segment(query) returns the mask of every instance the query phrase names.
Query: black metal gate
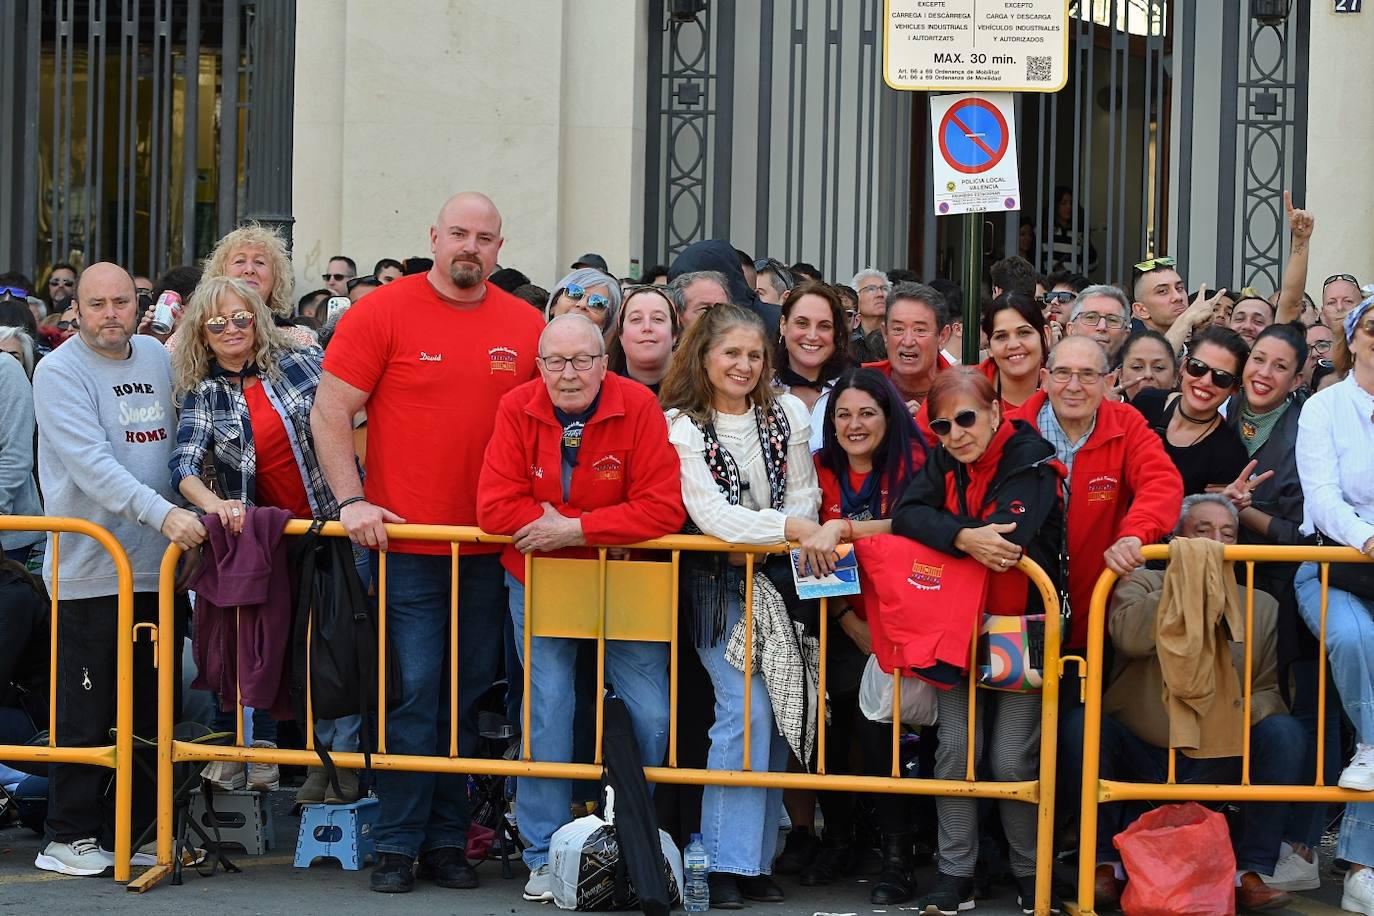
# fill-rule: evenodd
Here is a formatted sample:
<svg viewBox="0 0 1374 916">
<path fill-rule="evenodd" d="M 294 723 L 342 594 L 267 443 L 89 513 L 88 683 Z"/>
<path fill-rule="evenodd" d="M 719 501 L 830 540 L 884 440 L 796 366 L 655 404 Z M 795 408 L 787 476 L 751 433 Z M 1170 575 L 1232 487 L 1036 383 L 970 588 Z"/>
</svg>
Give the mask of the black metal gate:
<svg viewBox="0 0 1374 916">
<path fill-rule="evenodd" d="M 169 265 L 191 262 L 207 253 L 219 236 L 247 217 L 289 226 L 296 0 L 8 0 L 0 6 L 0 132 L 0 269 L 21 269 L 38 279 L 53 263 L 110 260 L 153 278 Z"/>
</svg>

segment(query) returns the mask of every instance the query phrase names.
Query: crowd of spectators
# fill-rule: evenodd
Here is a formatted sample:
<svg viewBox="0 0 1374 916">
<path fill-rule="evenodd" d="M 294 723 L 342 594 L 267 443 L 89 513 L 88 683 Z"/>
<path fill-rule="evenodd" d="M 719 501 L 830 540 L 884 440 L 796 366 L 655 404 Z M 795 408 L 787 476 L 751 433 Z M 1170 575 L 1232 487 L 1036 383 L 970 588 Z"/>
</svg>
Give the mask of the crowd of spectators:
<svg viewBox="0 0 1374 916">
<path fill-rule="evenodd" d="M 1260 564 L 1250 633 L 1218 544 L 1344 544 L 1374 557 L 1374 303 L 1351 273 L 1325 279 L 1319 303 L 1303 293 L 1314 218 L 1289 204 L 1292 250 L 1279 291 L 1190 289 L 1172 257 L 1148 257 L 1121 287 L 1087 282 L 1096 254 L 1074 240 L 1073 199 L 1061 195 L 1052 240 L 991 265 L 987 291 L 872 266 L 836 283 L 806 263 L 751 256 L 720 239 L 694 243 L 635 278 L 615 278 L 602 255 L 582 254 L 547 290 L 500 261 L 504 224 L 491 199 L 468 191 L 445 201 L 430 228 L 431 258 L 381 259 L 362 277 L 352 257 L 331 257 L 318 289 L 296 296 L 289 253 L 279 234 L 252 223 L 225 235 L 202 265 L 175 267 L 153 282 L 110 263 L 52 265 L 40 289 L 19 273 L 0 274 L 0 383 L 0 514 L 84 517 L 112 531 L 133 563 L 136 620 L 156 621 L 159 564 L 169 541 L 187 550 L 262 537 L 260 516 L 339 519 L 354 542 L 358 578 L 374 585 L 386 550 L 386 634 L 400 664 L 387 714 L 387 753 L 421 755 L 478 754 L 477 700 L 530 665 L 530 727 L 535 760 L 578 760 L 595 694 L 578 641 L 538 635 L 525 656 L 526 554 L 574 557 L 685 531 L 740 545 L 797 544 L 804 569 L 828 573 L 842 544 L 895 535 L 986 569 L 990 615 L 1045 613 L 1016 563 L 1028 556 L 1045 570 L 1067 600 L 1066 652 L 1084 649 L 1091 593 L 1105 569 L 1121 578 L 1110 600 L 1102 777 L 1163 782 L 1168 747 L 1180 748 L 1179 781 L 1224 782 L 1238 779 L 1245 643 L 1253 654 L 1250 781 L 1265 784 L 1313 783 L 1320 685 L 1316 632 L 1327 634 L 1326 780 L 1374 792 L 1374 589 L 1359 566 L 1333 576 L 1327 593 L 1315 564 Z M 858 686 L 884 612 L 871 592 L 828 601 L 827 696 L 817 696 L 816 607 L 793 594 L 786 555 L 757 563 L 751 584 L 741 555 L 687 552 L 681 556 L 680 674 L 679 763 L 713 769 L 808 770 L 815 764 L 817 705 L 827 703 L 829 772 L 888 773 L 891 732 L 859 711 Z M 1005 874 L 1029 913 L 1037 868 L 1035 808 L 1004 800 L 991 820 L 968 798 L 865 797 L 734 786 L 659 787 L 659 818 L 680 842 L 699 831 L 709 856 L 712 907 L 784 899 L 775 872 L 818 886 L 867 870 L 871 903 L 952 915 L 970 909 L 989 879 Z M 65 744 L 101 744 L 113 723 L 117 576 L 94 542 L 64 541 L 59 558 L 38 532 L 4 531 L 0 583 L 0 743 L 24 743 L 47 724 L 48 677 L 56 678 L 54 723 Z M 1060 742 L 1060 815 L 1070 823 L 1086 726 L 1076 690 L 1065 690 L 1061 734 L 1042 736 L 1040 694 L 971 689 L 962 669 L 943 660 L 918 672 L 937 686 L 938 724 L 923 728 L 907 774 L 957 781 L 970 767 L 996 781 L 1035 779 L 1042 739 Z M 380 798 L 371 889 L 405 893 L 419 880 L 471 888 L 469 782 L 459 773 L 310 769 L 296 799 L 303 804 L 349 802 L 370 789 Z M 47 840 L 36 866 L 66 875 L 99 875 L 110 863 L 113 812 L 96 769 L 60 763 L 45 774 L 0 766 L 0 787 Z M 1267 910 L 1318 884 L 1323 805 L 1242 804 L 1234 838 L 1237 906 Z M 628 708 L 644 765 L 663 763 L 672 710 L 667 643 L 608 641 L 605 675 Z M 552 900 L 549 842 L 579 799 L 567 780 L 521 779 L 514 796 L 531 900 Z M 1374 915 L 1374 803 L 1349 805 L 1339 833 L 1346 909 Z M 213 692 L 215 727 L 232 732 L 236 684 L 201 632 L 208 618 L 200 604 L 181 619 L 192 627 L 197 688 Z M 1128 877 L 1110 841 L 1138 812 L 1106 805 L 1094 849 L 1099 910 L 1116 904 Z M 512 543 L 466 545 L 455 561 L 445 543 L 388 539 L 387 524 L 476 525 Z M 282 740 L 270 680 L 256 681 L 245 741 L 272 748 Z M 209 764 L 213 787 L 270 791 L 282 783 L 276 765 Z M 367 745 L 371 723 L 358 715 L 316 722 L 315 743 L 333 752 Z M 135 730 L 156 731 L 152 650 L 136 645 Z M 1217 665 L 1202 712 L 1187 714 L 1171 692 L 1199 666 Z M 1186 658 L 1177 634 L 1189 626 L 1218 627 L 1216 656 Z M 56 668 L 48 672 L 46 596 L 61 578 Z M 172 329 L 155 328 L 150 307 L 166 291 L 183 303 Z M 135 779 L 134 834 L 153 821 L 151 785 Z M 1144 564 L 1143 547 L 1172 543 L 1170 569 Z M 958 365 L 965 334 L 979 336 L 980 363 Z M 1341 771 L 1342 709 L 1356 746 Z M 918 887 L 916 866 L 933 854 L 936 878 Z M 744 636 L 744 594 L 754 599 L 753 635 Z M 977 327 L 965 326 L 965 298 L 979 300 Z M 448 702 L 450 664 L 459 672 L 456 707 Z M 752 682 L 742 678 L 746 645 L 755 652 Z M 1219 586 L 1180 596 L 1183 581 Z M 459 633 L 448 633 L 453 588 Z"/>
</svg>

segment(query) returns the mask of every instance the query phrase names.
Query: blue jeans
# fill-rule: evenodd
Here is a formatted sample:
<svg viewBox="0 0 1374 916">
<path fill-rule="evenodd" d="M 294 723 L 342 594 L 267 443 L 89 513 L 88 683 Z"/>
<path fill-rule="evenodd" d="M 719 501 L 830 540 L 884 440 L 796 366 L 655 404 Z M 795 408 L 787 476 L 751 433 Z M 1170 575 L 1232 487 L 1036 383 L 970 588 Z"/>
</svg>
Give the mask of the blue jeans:
<svg viewBox="0 0 1374 916">
<path fill-rule="evenodd" d="M 1326 648 L 1329 662 L 1328 669 L 1339 693 L 1342 705 L 1354 727 L 1359 744 L 1374 744 L 1374 604 L 1335 588 L 1329 588 L 1327 601 Z M 1353 803 L 1346 806 L 1337 851 L 1339 857 L 1359 864 L 1374 865 L 1374 803 Z M 1300 614 L 1311 631 L 1319 637 L 1321 624 L 1321 586 L 1319 565 L 1305 562 L 1299 567 L 1294 583 Z"/>
<path fill-rule="evenodd" d="M 1302 725 L 1290 715 L 1279 714 L 1268 716 L 1251 727 L 1251 782 L 1257 785 L 1297 785 L 1302 781 L 1304 755 L 1308 743 Z M 1162 783 L 1167 780 L 1167 751 L 1144 742 L 1115 718 L 1102 716 L 1099 779 Z M 1286 826 L 1288 803 L 1241 803 L 1241 828 L 1232 837 L 1238 871 L 1272 875 Z M 1072 764 L 1083 759 L 1084 708 L 1078 707 L 1068 713 L 1060 725 L 1060 755 L 1066 766 L 1062 768 L 1061 790 L 1078 799 L 1081 788 L 1081 774 Z M 1176 782 L 1228 784 L 1240 782 L 1241 757 L 1195 759 L 1176 753 Z M 1142 809 L 1129 803 L 1109 803 L 1098 806 L 1097 863 L 1120 861 L 1111 839 L 1131 824 Z M 1144 702 L 1159 702 L 1154 698 L 1145 698 Z"/>
<path fill-rule="evenodd" d="M 361 715 L 356 714 L 335 719 L 320 719 L 315 721 L 315 731 L 318 744 L 328 750 L 339 752 L 351 752 L 360 750 L 359 733 L 362 719 Z"/>
<path fill-rule="evenodd" d="M 782 789 L 707 785 L 702 792 L 701 831 L 709 857 L 710 870 L 748 876 L 771 873 L 778 836 L 782 805 Z M 743 704 L 745 685 L 743 673 L 725 661 L 726 639 L 715 646 L 696 649 L 714 688 L 715 720 L 709 731 L 708 769 L 718 770 L 743 770 L 744 715 Z M 785 772 L 791 755 L 787 741 L 777 733 L 768 691 L 756 668 L 748 688 L 751 692 L 751 767 L 757 771 Z M 743 613 L 738 599 L 731 598 L 727 611 L 725 632 L 728 636 Z"/>
<path fill-rule="evenodd" d="M 451 558 L 445 555 L 401 554 L 388 554 L 386 629 L 388 640 L 400 661 L 401 700 L 387 710 L 386 753 L 448 757 L 451 714 L 447 688 L 451 574 Z M 441 848 L 465 848 L 470 816 L 465 775 L 378 770 L 375 784 L 381 803 L 374 835 L 376 852 L 416 857 L 419 853 Z M 458 662 L 459 691 L 458 730 L 460 756 L 473 756 L 477 750 L 476 702 L 493 684 L 502 642 L 501 630 L 507 598 L 497 554 L 460 556 L 458 592 L 459 609 Z M 372 556 L 373 579 L 378 582 L 378 557 Z"/>
<path fill-rule="evenodd" d="M 1291 714 L 1305 728 L 1305 751 L 1302 781 L 1315 784 L 1318 687 L 1318 661 L 1314 657 L 1294 660 L 1291 667 L 1294 689 Z M 1324 715 L 1325 723 L 1323 772 L 1325 785 L 1336 785 L 1341 768 L 1340 747 L 1341 723 L 1342 718 L 1338 694 L 1328 665 L 1326 699 Z M 1299 842 L 1314 849 L 1320 846 L 1327 819 L 1328 804 L 1324 803 L 1298 804 L 1290 804 L 1285 838 Z"/>
<path fill-rule="evenodd" d="M 573 736 L 575 662 L 580 640 L 540 637 L 532 639 L 530 660 L 523 658 L 525 586 L 507 573 L 510 615 L 521 663 L 528 664 L 530 675 L 530 744 L 534 760 L 565 763 L 572 760 Z M 614 640 L 606 642 L 606 675 L 613 690 L 627 705 L 644 766 L 659 766 L 663 761 L 669 729 L 669 649 L 668 644 Z M 522 855 L 532 871 L 547 862 L 551 835 L 568 820 L 572 791 L 571 780 L 521 777 L 516 798 L 516 811 L 520 832 L 530 845 Z"/>
</svg>

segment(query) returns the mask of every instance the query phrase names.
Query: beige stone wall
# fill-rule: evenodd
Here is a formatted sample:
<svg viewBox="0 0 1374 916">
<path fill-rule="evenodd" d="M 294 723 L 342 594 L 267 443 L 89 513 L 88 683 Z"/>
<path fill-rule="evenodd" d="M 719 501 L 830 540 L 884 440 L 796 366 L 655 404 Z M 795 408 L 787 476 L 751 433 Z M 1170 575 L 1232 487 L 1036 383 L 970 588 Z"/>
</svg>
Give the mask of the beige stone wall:
<svg viewBox="0 0 1374 916">
<path fill-rule="evenodd" d="M 317 288 L 328 257 L 339 252 L 353 256 L 364 274 L 378 258 L 429 254 L 428 229 L 445 197 L 469 188 L 489 193 L 504 216 L 502 264 L 520 268 L 542 285 L 551 285 L 581 252 L 602 252 L 616 274 L 626 273 L 630 257 L 639 257 L 642 222 L 646 0 L 521 0 L 517 4 L 482 0 L 298 0 L 293 177 L 294 238 L 298 293 Z"/>
</svg>

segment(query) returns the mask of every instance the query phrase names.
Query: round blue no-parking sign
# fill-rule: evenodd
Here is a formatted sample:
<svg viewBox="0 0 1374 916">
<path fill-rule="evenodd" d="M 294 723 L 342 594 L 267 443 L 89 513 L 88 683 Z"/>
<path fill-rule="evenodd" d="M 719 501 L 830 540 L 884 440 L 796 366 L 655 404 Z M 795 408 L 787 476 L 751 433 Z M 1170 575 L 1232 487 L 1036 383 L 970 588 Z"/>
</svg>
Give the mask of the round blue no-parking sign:
<svg viewBox="0 0 1374 916">
<path fill-rule="evenodd" d="M 942 119 L 939 132 L 939 145 L 941 154 L 950 167 L 965 174 L 978 174 L 990 170 L 1002 160 L 1009 148 L 1011 137 L 1007 122 L 996 106 L 983 99 L 963 99 L 951 106 Z"/>
</svg>

